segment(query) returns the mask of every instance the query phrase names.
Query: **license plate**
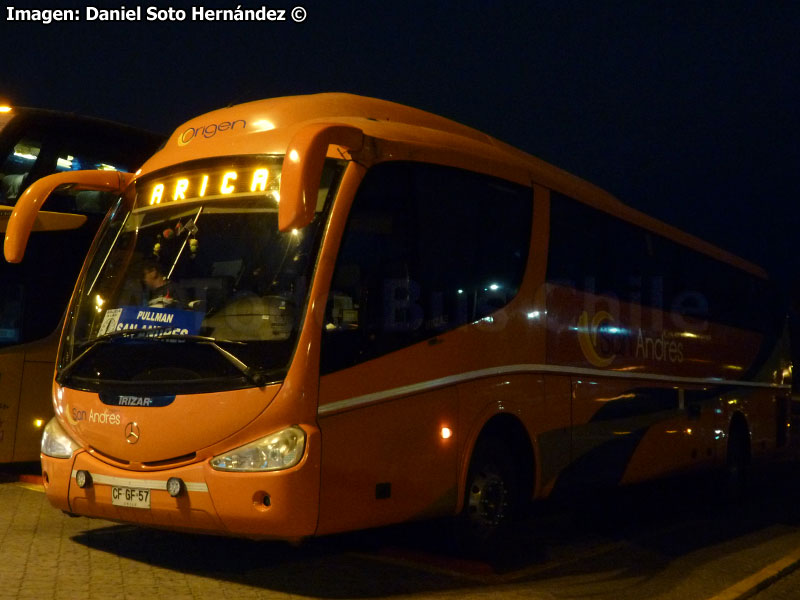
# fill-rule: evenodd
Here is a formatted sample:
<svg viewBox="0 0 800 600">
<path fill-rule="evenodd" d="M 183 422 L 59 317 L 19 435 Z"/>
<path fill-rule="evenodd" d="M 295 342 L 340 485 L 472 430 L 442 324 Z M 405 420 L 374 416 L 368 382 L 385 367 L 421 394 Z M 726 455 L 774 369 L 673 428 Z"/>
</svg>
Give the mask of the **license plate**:
<svg viewBox="0 0 800 600">
<path fill-rule="evenodd" d="M 111 490 L 112 504 L 118 506 L 138 508 L 146 509 L 150 509 L 150 490 L 146 489 L 112 486 Z"/>
</svg>

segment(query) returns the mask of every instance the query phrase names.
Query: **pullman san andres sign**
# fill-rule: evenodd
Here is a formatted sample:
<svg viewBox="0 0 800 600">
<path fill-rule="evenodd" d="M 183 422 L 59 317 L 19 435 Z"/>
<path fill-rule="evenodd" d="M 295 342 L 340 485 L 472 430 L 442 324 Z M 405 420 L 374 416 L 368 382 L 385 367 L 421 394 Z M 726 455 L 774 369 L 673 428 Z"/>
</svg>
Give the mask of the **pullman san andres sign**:
<svg viewBox="0 0 800 600">
<path fill-rule="evenodd" d="M 170 335 L 193 335 L 199 332 L 203 316 L 202 312 L 165 308 L 129 306 L 125 306 L 107 310 L 97 336 L 124 330 L 142 330 L 144 334 L 148 330 L 153 329 L 153 336 Z"/>
</svg>

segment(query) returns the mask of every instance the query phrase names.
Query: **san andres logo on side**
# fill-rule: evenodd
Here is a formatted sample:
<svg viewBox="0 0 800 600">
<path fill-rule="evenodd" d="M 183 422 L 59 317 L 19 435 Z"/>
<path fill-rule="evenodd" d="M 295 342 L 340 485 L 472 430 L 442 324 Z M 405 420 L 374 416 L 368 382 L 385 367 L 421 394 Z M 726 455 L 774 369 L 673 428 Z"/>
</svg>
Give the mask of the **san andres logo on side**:
<svg viewBox="0 0 800 600">
<path fill-rule="evenodd" d="M 603 355 L 598 348 L 598 333 L 601 327 L 605 323 L 613 323 L 613 318 L 610 313 L 603 311 L 596 312 L 590 323 L 588 312 L 584 311 L 579 318 L 577 325 L 578 337 L 579 344 L 585 358 L 593 365 L 599 367 L 608 367 L 614 360 L 617 354 Z"/>
<path fill-rule="evenodd" d="M 654 334 L 649 334 L 640 327 L 635 329 L 616 325 L 614 317 L 608 311 L 598 311 L 590 318 L 588 311 L 584 311 L 579 317 L 576 328 L 580 347 L 585 359 L 594 366 L 602 368 L 610 366 L 618 356 L 639 361 L 643 360 L 649 363 L 683 363 L 685 351 L 683 337 L 698 337 L 690 332 L 680 332 L 661 330 Z"/>
</svg>

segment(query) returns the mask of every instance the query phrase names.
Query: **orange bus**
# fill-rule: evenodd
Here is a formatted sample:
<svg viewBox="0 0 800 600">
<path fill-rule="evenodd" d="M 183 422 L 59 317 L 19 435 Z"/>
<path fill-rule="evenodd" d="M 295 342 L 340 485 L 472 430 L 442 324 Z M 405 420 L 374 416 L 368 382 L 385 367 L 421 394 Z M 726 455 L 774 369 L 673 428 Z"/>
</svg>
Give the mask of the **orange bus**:
<svg viewBox="0 0 800 600">
<path fill-rule="evenodd" d="M 89 253 L 74 292 L 61 340 L 52 392 L 55 414 L 42 439 L 43 481 L 51 504 L 70 513 L 164 528 L 264 538 L 294 539 L 445 515 L 455 515 L 469 540 L 493 539 L 531 501 L 577 485 L 625 484 L 697 469 L 726 466 L 737 476 L 749 463 L 775 457 L 786 449 L 790 366 L 782 313 L 762 269 L 633 209 L 594 186 L 471 128 L 413 108 L 343 93 L 267 99 L 214 111 L 184 123 L 137 173 L 119 182 L 94 171 L 55 175 L 35 183 L 12 215 L 4 248 L 7 260 L 20 261 L 40 201 L 58 187 L 117 189 L 120 194 Z"/>
<path fill-rule="evenodd" d="M 52 417 L 51 381 L 63 316 L 86 253 L 110 203 L 117 199 L 114 195 L 88 191 L 74 194 L 60 193 L 54 195 L 38 218 L 28 259 L 21 265 L 0 263 L 0 464 L 38 462 L 43 425 Z M 155 151 L 163 139 L 158 135 L 111 122 L 56 111 L 1 105 L 0 110 L 0 231 L 5 236 L 5 228 L 13 207 L 28 185 L 48 174 L 85 169 L 134 170 Z"/>
</svg>

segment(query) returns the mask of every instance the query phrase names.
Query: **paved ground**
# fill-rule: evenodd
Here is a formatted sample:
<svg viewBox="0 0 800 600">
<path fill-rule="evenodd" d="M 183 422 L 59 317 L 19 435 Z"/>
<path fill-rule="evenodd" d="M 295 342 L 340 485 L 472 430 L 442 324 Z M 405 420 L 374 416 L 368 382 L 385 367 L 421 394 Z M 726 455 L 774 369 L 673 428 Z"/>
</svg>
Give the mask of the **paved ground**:
<svg viewBox="0 0 800 600">
<path fill-rule="evenodd" d="M 800 548 L 800 513 L 797 496 L 778 486 L 760 494 L 758 501 L 733 510 L 711 503 L 692 504 L 682 495 L 626 494 L 612 497 L 611 507 L 593 498 L 579 512 L 537 517 L 523 537 L 534 542 L 517 548 L 521 553 L 495 565 L 458 559 L 436 551 L 436 541 L 427 536 L 420 544 L 407 529 L 371 532 L 311 540 L 298 547 L 283 543 L 217 538 L 149 530 L 92 519 L 68 517 L 50 506 L 39 485 L 9 481 L 0 484 L 0 598 L 73 599 L 101 600 L 287 598 L 353 599 L 386 598 L 393 600 L 523 598 L 534 600 L 741 600 L 749 589 L 730 591 L 735 584 L 763 571 L 766 578 L 777 572 L 777 563 Z"/>
<path fill-rule="evenodd" d="M 145 600 L 150 598 L 181 599 L 316 598 L 426 597 L 447 598 L 491 598 L 497 594 L 467 574 L 451 575 L 444 569 L 423 571 L 385 558 L 372 562 L 368 556 L 369 542 L 362 538 L 352 543 L 342 537 L 306 544 L 299 548 L 284 544 L 187 535 L 142 529 L 79 517 L 70 518 L 49 506 L 39 486 L 19 483 L 0 483 L 0 598 Z M 526 593 L 521 597 L 513 593 L 504 597 L 545 598 L 549 596 Z"/>
<path fill-rule="evenodd" d="M 800 596 L 800 570 L 795 570 L 794 572 L 784 577 L 773 583 L 757 594 L 753 596 L 750 600 L 797 600 Z"/>
</svg>

